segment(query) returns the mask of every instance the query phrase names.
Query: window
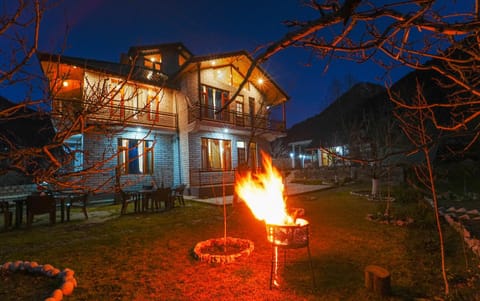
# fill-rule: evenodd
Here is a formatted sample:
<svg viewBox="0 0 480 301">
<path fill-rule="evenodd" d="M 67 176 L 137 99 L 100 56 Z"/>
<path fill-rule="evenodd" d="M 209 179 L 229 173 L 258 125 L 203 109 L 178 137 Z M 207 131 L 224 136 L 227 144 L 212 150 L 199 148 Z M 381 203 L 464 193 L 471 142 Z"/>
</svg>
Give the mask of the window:
<svg viewBox="0 0 480 301">
<path fill-rule="evenodd" d="M 243 141 L 237 141 L 237 146 L 238 166 L 239 166 L 248 164 L 250 168 L 255 169 L 256 169 L 257 165 L 257 147 L 256 143 L 252 142 L 251 141 L 250 146 L 248 150 L 248 155 L 246 147 L 247 143 Z M 248 163 L 247 161 L 247 155 L 248 157 Z"/>
<path fill-rule="evenodd" d="M 246 152 L 245 145 L 244 141 L 237 141 L 237 150 L 238 162 L 238 166 L 240 166 L 246 164 Z"/>
<path fill-rule="evenodd" d="M 221 120 L 228 121 L 228 112 L 226 109 L 223 114 L 219 115 L 214 113 L 218 110 L 228 101 L 229 97 L 229 92 L 215 88 L 207 86 L 202 86 L 202 104 L 204 108 L 204 117 L 216 120 Z"/>
<path fill-rule="evenodd" d="M 236 101 L 235 104 L 235 124 L 239 126 L 244 126 L 244 114 L 243 98 L 242 96 L 238 96 Z"/>
<path fill-rule="evenodd" d="M 216 169 L 229 170 L 231 169 L 231 144 L 230 140 L 212 139 L 206 138 L 202 138 L 202 168 L 208 170 Z"/>
<path fill-rule="evenodd" d="M 116 79 L 111 80 L 109 99 L 110 97 L 110 117 L 119 117 L 123 120 L 125 117 L 125 100 L 126 98 L 125 93 L 125 89 L 126 83 Z"/>
<path fill-rule="evenodd" d="M 118 161 L 119 169 L 122 174 L 153 174 L 153 147 L 154 143 L 150 140 L 128 139 L 122 138 L 118 138 Z"/>
<path fill-rule="evenodd" d="M 144 58 L 144 67 L 151 69 L 153 69 L 159 71 L 161 70 L 162 58 L 161 54 L 154 54 L 150 55 L 146 55 Z"/>
<path fill-rule="evenodd" d="M 149 89 L 147 99 L 147 103 L 148 113 L 149 111 L 148 117 L 150 121 L 158 121 L 159 119 L 160 99 L 160 91 L 150 90 Z"/>
</svg>

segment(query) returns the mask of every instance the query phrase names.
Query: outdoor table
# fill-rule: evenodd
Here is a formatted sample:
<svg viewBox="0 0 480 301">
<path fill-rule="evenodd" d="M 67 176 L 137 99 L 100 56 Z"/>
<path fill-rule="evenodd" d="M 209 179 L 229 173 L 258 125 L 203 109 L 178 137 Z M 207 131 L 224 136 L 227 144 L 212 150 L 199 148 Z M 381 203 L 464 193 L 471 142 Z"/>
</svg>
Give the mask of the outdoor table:
<svg viewBox="0 0 480 301">
<path fill-rule="evenodd" d="M 152 196 L 154 191 L 156 190 L 150 189 L 142 189 L 138 191 L 140 200 L 139 208 L 140 210 L 138 211 L 148 211 L 149 207 L 149 203 L 151 203 L 151 208 L 149 208 L 153 211 L 155 209 L 154 206 L 154 202 Z"/>
<path fill-rule="evenodd" d="M 80 192 L 72 191 L 55 191 L 57 192 L 53 192 L 53 196 L 60 204 L 60 210 L 61 222 L 63 223 L 65 220 L 66 203 L 70 197 L 71 198 L 74 195 L 79 193 Z"/>
</svg>

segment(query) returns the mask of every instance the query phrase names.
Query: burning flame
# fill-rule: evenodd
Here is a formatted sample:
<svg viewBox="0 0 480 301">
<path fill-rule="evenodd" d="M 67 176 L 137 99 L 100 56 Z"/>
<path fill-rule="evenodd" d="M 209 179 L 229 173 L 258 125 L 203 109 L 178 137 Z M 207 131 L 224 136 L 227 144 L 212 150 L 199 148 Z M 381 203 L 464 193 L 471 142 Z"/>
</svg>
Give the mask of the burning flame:
<svg viewBox="0 0 480 301">
<path fill-rule="evenodd" d="M 279 225 L 294 224 L 294 219 L 288 215 L 286 208 L 286 203 L 283 194 L 284 190 L 284 186 L 282 177 L 276 168 L 272 164 L 271 158 L 263 152 L 261 152 L 262 160 L 264 169 L 264 173 L 258 173 L 253 175 L 249 171 L 246 175 L 239 177 L 235 186 L 235 190 L 237 194 L 248 206 L 254 215 L 259 220 L 264 220 L 266 224 Z"/>
</svg>

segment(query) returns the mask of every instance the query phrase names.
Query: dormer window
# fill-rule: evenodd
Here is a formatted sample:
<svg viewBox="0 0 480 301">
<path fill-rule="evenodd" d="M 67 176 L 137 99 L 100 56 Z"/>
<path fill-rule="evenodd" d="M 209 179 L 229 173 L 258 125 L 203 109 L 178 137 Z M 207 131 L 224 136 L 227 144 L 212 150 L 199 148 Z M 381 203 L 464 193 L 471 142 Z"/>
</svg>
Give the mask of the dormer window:
<svg viewBox="0 0 480 301">
<path fill-rule="evenodd" d="M 157 54 L 148 55 L 144 56 L 144 67 L 160 71 L 161 70 L 162 58 L 161 54 L 157 53 Z"/>
</svg>

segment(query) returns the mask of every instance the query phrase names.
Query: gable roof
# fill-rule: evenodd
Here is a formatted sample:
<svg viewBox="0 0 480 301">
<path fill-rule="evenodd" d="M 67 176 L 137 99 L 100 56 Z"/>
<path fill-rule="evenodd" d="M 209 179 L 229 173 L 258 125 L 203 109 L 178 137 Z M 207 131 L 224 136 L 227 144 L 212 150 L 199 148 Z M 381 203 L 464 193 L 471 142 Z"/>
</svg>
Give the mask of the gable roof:
<svg viewBox="0 0 480 301">
<path fill-rule="evenodd" d="M 61 63 L 75 66 L 89 70 L 100 72 L 107 74 L 126 78 L 128 77 L 133 81 L 151 85 L 164 86 L 167 82 L 167 76 L 161 72 L 138 66 L 134 66 L 127 64 L 118 63 L 100 60 L 80 58 L 68 56 L 40 52 L 36 54 L 40 61 L 46 61 L 54 63 Z"/>
<path fill-rule="evenodd" d="M 147 45 L 143 45 L 133 46 L 129 48 L 128 54 L 129 56 L 133 56 L 140 52 L 146 54 L 151 53 L 155 53 L 161 50 L 168 49 L 172 49 L 185 55 L 187 59 L 193 56 L 193 53 L 185 47 L 183 43 L 179 42 L 175 42 L 173 43 L 167 43 Z"/>
<path fill-rule="evenodd" d="M 246 75 L 248 70 L 253 63 L 253 60 L 249 54 L 245 50 L 213 54 L 202 56 L 195 56 L 190 59 L 177 74 L 174 78 L 179 78 L 183 73 L 197 69 L 211 68 L 214 63 L 214 67 L 231 66 L 244 78 Z M 269 104 L 276 105 L 285 102 L 290 98 L 287 94 L 271 77 L 261 66 L 255 66 L 255 67 L 250 77 L 250 81 L 256 88 L 267 96 L 267 99 L 271 100 Z M 257 79 L 262 79 L 263 83 L 258 83 Z"/>
</svg>

